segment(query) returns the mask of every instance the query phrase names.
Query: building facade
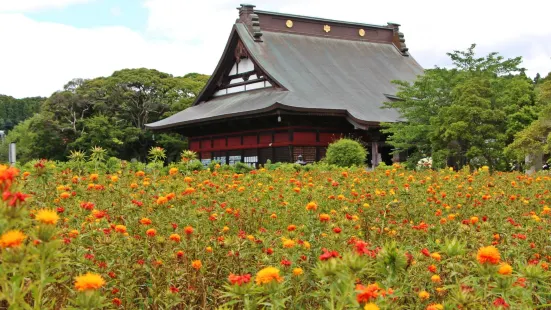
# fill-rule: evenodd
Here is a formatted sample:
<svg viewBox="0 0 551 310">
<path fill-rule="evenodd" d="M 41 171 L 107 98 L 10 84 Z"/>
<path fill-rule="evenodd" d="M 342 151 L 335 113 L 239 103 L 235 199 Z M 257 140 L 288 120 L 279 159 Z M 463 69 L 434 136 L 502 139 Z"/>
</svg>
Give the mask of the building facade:
<svg viewBox="0 0 551 310">
<path fill-rule="evenodd" d="M 255 10 L 254 5 L 240 5 L 238 18 L 233 26 L 224 51 L 213 74 L 191 107 L 165 119 L 147 125 L 151 130 L 180 132 L 189 139 L 190 149 L 197 152 L 204 163 L 214 160 L 229 164 L 243 162 L 255 165 L 271 162 L 295 162 L 300 154 L 306 162 L 314 162 L 324 157 L 328 144 L 342 137 L 354 137 L 364 142 L 371 154 L 369 164 L 376 165 L 381 161 L 392 162 L 391 150 L 380 131 L 381 122 L 395 122 L 400 120 L 397 111 L 382 108 L 384 101 L 396 100 L 396 89 L 391 80 L 412 81 L 424 71 L 409 53 L 398 24 L 390 23 L 383 26 L 338 21 Z"/>
</svg>

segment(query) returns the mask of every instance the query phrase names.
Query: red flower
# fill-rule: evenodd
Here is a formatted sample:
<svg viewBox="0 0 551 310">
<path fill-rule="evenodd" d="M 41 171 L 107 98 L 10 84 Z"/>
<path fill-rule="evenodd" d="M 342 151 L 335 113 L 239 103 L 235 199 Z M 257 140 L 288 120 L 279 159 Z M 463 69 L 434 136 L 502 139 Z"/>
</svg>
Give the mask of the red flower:
<svg viewBox="0 0 551 310">
<path fill-rule="evenodd" d="M 249 282 L 250 282 L 251 276 L 250 274 L 238 275 L 237 275 L 230 273 L 228 280 L 232 285 L 236 285 L 240 286 Z"/>
<path fill-rule="evenodd" d="M 122 301 L 118 298 L 113 298 L 112 303 L 116 306 L 120 306 L 122 303 Z"/>
<path fill-rule="evenodd" d="M 333 228 L 333 232 L 337 234 L 341 233 L 342 229 L 338 227 L 334 227 L 336 228 Z"/>
<path fill-rule="evenodd" d="M 493 305 L 497 307 L 509 308 L 509 306 L 503 298 L 499 297 L 494 300 Z"/>
<path fill-rule="evenodd" d="M 179 289 L 177 287 L 173 286 L 171 286 L 170 289 L 171 292 L 174 293 L 178 293 L 179 291 Z"/>
<path fill-rule="evenodd" d="M 281 265 L 285 266 L 286 267 L 291 266 L 292 263 L 290 263 L 292 262 L 286 259 L 282 259 L 281 261 Z"/>
<path fill-rule="evenodd" d="M 57 210 L 58 213 L 63 213 L 65 211 L 64 207 L 58 207 Z"/>
<path fill-rule="evenodd" d="M 332 258 L 336 258 L 340 257 L 340 254 L 336 251 L 330 251 L 325 248 L 322 249 L 323 252 L 325 252 L 321 255 L 320 255 L 319 259 L 323 261 L 328 260 Z"/>
<path fill-rule="evenodd" d="M 427 248 L 423 248 L 421 251 L 422 254 L 427 257 L 430 257 L 430 252 Z"/>
</svg>

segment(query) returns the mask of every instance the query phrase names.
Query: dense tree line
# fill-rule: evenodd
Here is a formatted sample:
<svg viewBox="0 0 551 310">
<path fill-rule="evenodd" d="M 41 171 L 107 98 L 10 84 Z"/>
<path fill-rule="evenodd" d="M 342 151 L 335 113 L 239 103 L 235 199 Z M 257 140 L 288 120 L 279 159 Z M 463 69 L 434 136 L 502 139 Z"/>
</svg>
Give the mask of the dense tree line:
<svg viewBox="0 0 551 310">
<path fill-rule="evenodd" d="M 398 123 L 385 124 L 390 143 L 399 151 L 409 151 L 409 163 L 414 166 L 419 159 L 431 156 L 434 164 L 439 167 L 452 166 L 460 168 L 466 165 L 473 167 L 487 165 L 492 169 L 507 170 L 512 162 L 519 161 L 527 154 L 534 151 L 533 144 L 527 147 L 528 141 L 520 135 L 528 128 L 539 135 L 540 150 L 545 151 L 546 138 L 549 133 L 549 125 L 546 130 L 542 125 L 535 129 L 532 124 L 539 119 L 544 119 L 551 101 L 551 76 L 542 79 L 538 73 L 534 80 L 528 78 L 521 67 L 521 57 L 505 59 L 495 52 L 483 57 L 475 57 L 475 44 L 465 51 L 455 51 L 448 54 L 453 63 L 453 67 L 429 69 L 413 83 L 394 81 L 399 89 L 397 96 L 401 99 L 385 103 L 386 107 L 397 109 L 407 121 Z"/>
<path fill-rule="evenodd" d="M 31 97 L 19 99 L 4 95 L 0 95 L 0 130 L 8 131 L 21 122 L 39 112 L 41 104 L 47 98 L 39 97 Z"/>
<path fill-rule="evenodd" d="M 194 73 L 179 77 L 150 69 L 139 69 L 126 69 L 114 72 L 111 76 L 87 80 L 75 79 L 67 83 L 62 90 L 54 93 L 41 104 L 40 112 L 27 119 L 12 129 L 6 138 L 7 142 L 17 142 L 18 160 L 24 162 L 32 159 L 45 158 L 56 160 L 66 160 L 70 151 L 88 151 L 95 146 L 103 147 L 107 151 L 107 155 L 125 159 L 145 160 L 149 149 L 153 145 L 165 147 L 169 160 L 176 158 L 180 151 L 188 146 L 183 136 L 173 133 L 154 134 L 145 129 L 145 124 L 156 121 L 187 108 L 202 89 L 209 76 Z M 2 152 L 4 157 L 7 152 L 4 144 Z"/>
</svg>

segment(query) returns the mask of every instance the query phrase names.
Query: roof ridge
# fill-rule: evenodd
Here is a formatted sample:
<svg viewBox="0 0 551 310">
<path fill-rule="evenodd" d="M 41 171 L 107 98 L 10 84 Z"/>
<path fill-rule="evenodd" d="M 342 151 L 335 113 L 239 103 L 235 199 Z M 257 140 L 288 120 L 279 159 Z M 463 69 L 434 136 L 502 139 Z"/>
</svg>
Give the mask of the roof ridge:
<svg viewBox="0 0 551 310">
<path fill-rule="evenodd" d="M 309 16 L 293 14 L 282 13 L 278 12 L 258 10 L 254 10 L 255 13 L 278 16 L 283 17 L 294 18 L 298 18 L 310 20 L 314 21 L 325 22 L 336 23 L 345 25 L 358 26 L 385 29 L 392 29 L 393 27 L 389 25 L 394 25 L 401 26 L 398 24 L 389 22 L 387 25 L 379 25 L 363 23 L 358 22 L 354 22 L 339 20 L 330 19 L 318 17 Z"/>
</svg>

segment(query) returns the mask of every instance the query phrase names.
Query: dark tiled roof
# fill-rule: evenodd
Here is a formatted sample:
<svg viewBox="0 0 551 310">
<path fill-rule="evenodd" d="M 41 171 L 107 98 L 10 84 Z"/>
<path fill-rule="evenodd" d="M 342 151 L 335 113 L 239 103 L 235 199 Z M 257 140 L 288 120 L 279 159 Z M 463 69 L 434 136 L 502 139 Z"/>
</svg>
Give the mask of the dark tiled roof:
<svg viewBox="0 0 551 310">
<path fill-rule="evenodd" d="M 150 129 L 159 129 L 240 115 L 252 114 L 280 107 L 305 111 L 333 111 L 344 112 L 355 123 L 393 122 L 400 119 L 397 111 L 381 108 L 383 103 L 397 91 L 391 80 L 403 80 L 412 81 L 424 71 L 421 67 L 411 56 L 405 56 L 392 44 L 304 35 L 290 33 L 263 31 L 262 42 L 256 42 L 244 23 L 236 23 L 234 30 L 244 44 L 253 59 L 281 88 L 264 89 L 218 97 L 202 102 L 163 120 L 147 125 Z"/>
</svg>

